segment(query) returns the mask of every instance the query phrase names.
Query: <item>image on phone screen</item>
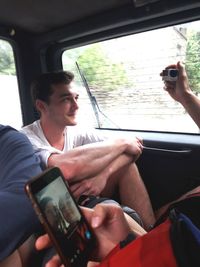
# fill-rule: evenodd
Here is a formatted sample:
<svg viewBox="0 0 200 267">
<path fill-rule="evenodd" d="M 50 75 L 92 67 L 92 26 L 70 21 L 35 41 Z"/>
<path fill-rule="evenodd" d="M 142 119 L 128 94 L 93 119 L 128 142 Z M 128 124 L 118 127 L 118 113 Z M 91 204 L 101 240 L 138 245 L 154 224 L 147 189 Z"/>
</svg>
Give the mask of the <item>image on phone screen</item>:
<svg viewBox="0 0 200 267">
<path fill-rule="evenodd" d="M 58 177 L 49 183 L 48 183 L 40 190 L 35 193 L 35 197 L 38 204 L 42 213 L 45 217 L 49 227 L 51 231 L 56 239 L 63 254 L 67 256 L 72 266 L 84 266 L 84 262 L 87 258 L 92 237 L 91 231 L 90 231 L 75 202 L 71 196 L 61 176 Z"/>
</svg>

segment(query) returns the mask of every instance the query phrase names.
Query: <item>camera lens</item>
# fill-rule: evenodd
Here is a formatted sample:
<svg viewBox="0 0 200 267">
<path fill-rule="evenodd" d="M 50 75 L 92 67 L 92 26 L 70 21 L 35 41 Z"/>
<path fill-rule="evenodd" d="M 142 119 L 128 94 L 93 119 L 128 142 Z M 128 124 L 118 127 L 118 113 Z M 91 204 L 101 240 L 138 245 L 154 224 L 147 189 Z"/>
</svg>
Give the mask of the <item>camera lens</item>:
<svg viewBox="0 0 200 267">
<path fill-rule="evenodd" d="M 169 72 L 169 76 L 172 77 L 177 77 L 178 75 L 178 70 L 174 69 L 171 69 Z"/>
</svg>

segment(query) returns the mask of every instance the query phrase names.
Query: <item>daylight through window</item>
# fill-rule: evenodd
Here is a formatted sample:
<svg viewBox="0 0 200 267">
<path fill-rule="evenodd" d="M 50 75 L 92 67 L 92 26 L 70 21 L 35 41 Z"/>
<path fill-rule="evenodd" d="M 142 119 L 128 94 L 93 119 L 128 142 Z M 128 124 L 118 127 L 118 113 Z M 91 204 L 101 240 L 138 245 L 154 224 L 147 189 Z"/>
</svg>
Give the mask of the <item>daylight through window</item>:
<svg viewBox="0 0 200 267">
<path fill-rule="evenodd" d="M 198 96 L 200 89 L 200 22 L 192 22 L 186 24 L 178 25 L 131 35 L 97 43 L 65 51 L 63 54 L 63 68 L 75 72 L 77 80 L 77 87 L 79 91 L 81 111 L 79 112 L 81 121 L 88 120 L 93 126 L 102 127 L 141 130 L 150 130 L 176 132 L 182 132 L 199 133 L 199 130 L 195 124 L 180 104 L 174 101 L 163 88 L 163 83 L 159 73 L 168 65 L 181 61 L 185 63 L 189 78 L 191 88 Z"/>
</svg>

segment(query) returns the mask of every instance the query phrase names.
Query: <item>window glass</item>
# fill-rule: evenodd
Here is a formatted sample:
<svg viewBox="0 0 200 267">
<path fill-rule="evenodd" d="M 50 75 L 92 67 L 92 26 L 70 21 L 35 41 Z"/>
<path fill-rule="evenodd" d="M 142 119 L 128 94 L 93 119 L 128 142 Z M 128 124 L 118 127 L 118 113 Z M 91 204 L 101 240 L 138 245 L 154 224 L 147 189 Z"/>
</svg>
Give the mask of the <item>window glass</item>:
<svg viewBox="0 0 200 267">
<path fill-rule="evenodd" d="M 173 100 L 163 88 L 163 82 L 160 76 L 161 71 L 168 65 L 176 63 L 180 61 L 184 62 L 188 73 L 191 88 L 198 96 L 200 92 L 200 21 L 185 24 L 172 26 L 164 28 L 131 35 L 97 43 L 73 49 L 67 50 L 63 53 L 63 69 L 74 71 L 77 79 L 77 87 L 80 92 L 80 120 L 84 121 L 85 118 L 92 124 L 97 127 L 104 127 L 140 130 L 149 130 L 177 132 L 199 133 L 199 129 L 181 105 L 177 102 Z M 86 91 L 84 87 L 88 87 Z"/>
<path fill-rule="evenodd" d="M 8 125 L 12 126 L 17 129 L 21 128 L 22 124 L 22 118 L 21 109 L 18 90 L 18 86 L 17 82 L 15 65 L 13 51 L 11 46 L 7 41 L 1 40 L 0 41 L 0 82 L 1 86 L 0 91 L 0 124 Z"/>
</svg>

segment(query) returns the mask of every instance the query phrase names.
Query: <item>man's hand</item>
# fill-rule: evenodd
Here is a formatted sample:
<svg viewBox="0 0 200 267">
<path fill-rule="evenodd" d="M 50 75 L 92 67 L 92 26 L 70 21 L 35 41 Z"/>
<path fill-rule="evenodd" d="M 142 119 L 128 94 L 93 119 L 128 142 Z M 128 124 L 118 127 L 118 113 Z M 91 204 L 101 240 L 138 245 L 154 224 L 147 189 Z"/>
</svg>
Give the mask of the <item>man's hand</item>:
<svg viewBox="0 0 200 267">
<path fill-rule="evenodd" d="M 121 208 L 115 205 L 99 204 L 94 209 L 82 208 L 82 210 L 86 218 L 93 229 L 94 233 L 95 233 L 97 245 L 92 254 L 91 260 L 99 262 L 103 260 L 109 253 L 120 241 L 124 240 L 131 231 L 131 228 L 127 221 Z M 48 236 L 45 235 L 40 237 L 36 241 L 36 249 L 40 250 L 48 247 L 51 243 Z M 47 267 L 57 267 L 61 265 L 61 262 L 58 256 L 54 256 L 48 263 Z"/>
<path fill-rule="evenodd" d="M 141 138 L 137 137 L 130 139 L 128 139 L 128 144 L 126 149 L 125 152 L 126 153 L 132 156 L 132 161 L 135 162 L 139 157 L 142 153 L 143 147 L 143 143 Z"/>
<path fill-rule="evenodd" d="M 187 99 L 187 95 L 192 93 L 191 89 L 189 87 L 188 79 L 186 71 L 184 66 L 182 63 L 178 62 L 177 64 L 173 64 L 166 67 L 166 69 L 173 68 L 177 69 L 179 71 L 179 75 L 177 81 L 175 82 L 165 81 L 164 84 L 165 84 L 164 88 L 174 100 L 179 102 L 183 105 L 186 97 Z M 162 74 L 161 75 L 162 77 Z"/>
<path fill-rule="evenodd" d="M 108 182 L 109 178 L 112 175 L 122 167 L 126 165 L 136 161 L 141 154 L 142 152 L 143 147 L 141 139 L 137 138 L 132 138 L 134 139 L 127 140 L 127 148 L 124 154 L 118 157 L 114 160 L 107 166 L 103 169 L 102 169 L 100 173 L 93 177 L 87 177 L 83 180 L 79 182 L 79 181 L 72 185 L 70 187 L 75 197 L 78 198 L 82 195 L 91 195 L 100 196 L 101 194 L 104 190 Z M 114 190 L 114 186 L 115 182 L 113 185 L 113 192 Z"/>
<path fill-rule="evenodd" d="M 89 178 L 76 183 L 70 186 L 70 188 L 72 192 L 76 199 L 77 199 L 82 195 L 89 195 L 100 196 L 102 192 L 106 185 L 107 179 L 107 178 L 104 173 L 105 172 L 103 172 L 98 175 L 92 178 Z"/>
<path fill-rule="evenodd" d="M 179 62 L 177 64 L 168 66 L 167 68 L 174 68 L 178 69 L 179 73 L 178 79 L 175 83 L 173 82 L 165 82 L 165 86 L 164 88 L 174 100 L 178 101 L 183 106 L 194 121 L 200 129 L 200 101 L 199 97 L 194 94 L 191 89 L 189 85 L 189 83 L 186 71 L 184 65 Z"/>
</svg>

